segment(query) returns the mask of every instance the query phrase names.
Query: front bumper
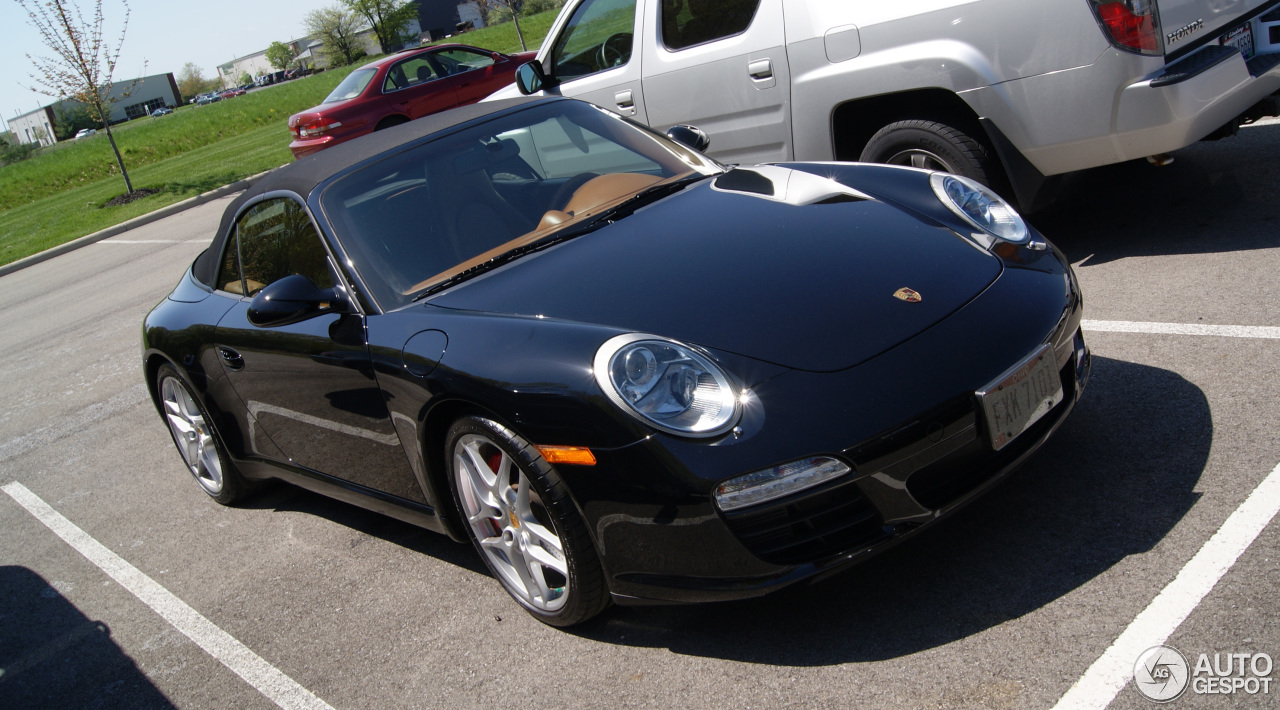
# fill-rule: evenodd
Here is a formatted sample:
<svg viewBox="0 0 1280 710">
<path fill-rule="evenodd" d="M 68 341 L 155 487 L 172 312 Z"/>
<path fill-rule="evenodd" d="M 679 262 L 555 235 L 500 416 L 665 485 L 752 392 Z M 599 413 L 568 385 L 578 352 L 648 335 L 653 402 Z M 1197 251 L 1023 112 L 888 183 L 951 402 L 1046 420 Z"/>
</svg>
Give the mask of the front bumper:
<svg viewBox="0 0 1280 710">
<path fill-rule="evenodd" d="M 626 604 L 714 601 L 758 596 L 799 581 L 821 578 L 882 550 L 968 502 L 1016 468 L 1051 436 L 1069 414 L 1088 380 L 1091 359 L 1080 332 L 1081 300 L 1064 271 L 1009 268 L 987 293 L 930 330 L 855 368 L 830 374 L 791 371 L 752 388 L 761 410 L 744 416 L 741 436 L 716 442 L 694 442 L 658 435 L 624 449 L 601 453 L 601 465 L 587 472 L 561 467 L 593 531 L 615 601 Z M 1051 344 L 1063 388 L 1064 400 L 1001 451 L 991 449 L 975 391 L 1044 343 Z M 808 456 L 832 456 L 846 462 L 854 473 L 785 498 L 725 514 L 716 509 L 711 496 L 716 484 L 726 478 Z"/>
</svg>

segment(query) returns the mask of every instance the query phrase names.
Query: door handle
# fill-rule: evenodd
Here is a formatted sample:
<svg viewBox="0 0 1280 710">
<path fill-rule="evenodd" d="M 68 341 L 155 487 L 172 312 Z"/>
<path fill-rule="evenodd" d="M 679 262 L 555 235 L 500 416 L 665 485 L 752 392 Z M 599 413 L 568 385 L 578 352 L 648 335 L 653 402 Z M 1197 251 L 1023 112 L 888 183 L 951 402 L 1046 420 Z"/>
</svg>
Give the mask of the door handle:
<svg viewBox="0 0 1280 710">
<path fill-rule="evenodd" d="M 751 78 L 758 81 L 773 78 L 773 72 L 771 59 L 765 59 L 753 61 L 748 64 L 748 73 Z"/>
<path fill-rule="evenodd" d="M 237 371 L 243 369 L 245 365 L 243 358 L 238 352 L 231 348 L 223 346 L 218 346 L 217 349 L 220 357 L 229 369 Z"/>
<path fill-rule="evenodd" d="M 632 90 L 625 90 L 615 94 L 615 102 L 618 107 L 624 109 L 634 109 L 634 102 Z"/>
</svg>

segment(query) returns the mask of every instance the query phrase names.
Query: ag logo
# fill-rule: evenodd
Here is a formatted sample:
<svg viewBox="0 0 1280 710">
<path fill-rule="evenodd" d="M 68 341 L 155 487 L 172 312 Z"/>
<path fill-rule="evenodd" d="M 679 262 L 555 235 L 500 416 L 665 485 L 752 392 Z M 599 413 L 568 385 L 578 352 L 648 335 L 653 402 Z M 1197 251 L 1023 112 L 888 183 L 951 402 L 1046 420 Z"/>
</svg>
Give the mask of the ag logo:
<svg viewBox="0 0 1280 710">
<path fill-rule="evenodd" d="M 1153 701 L 1162 703 L 1171 701 L 1181 696 L 1185 691 L 1189 683 L 1189 666 L 1184 656 L 1178 650 L 1162 645 L 1150 648 L 1140 655 L 1134 665 L 1133 673 L 1135 686 L 1144 696 Z"/>
</svg>

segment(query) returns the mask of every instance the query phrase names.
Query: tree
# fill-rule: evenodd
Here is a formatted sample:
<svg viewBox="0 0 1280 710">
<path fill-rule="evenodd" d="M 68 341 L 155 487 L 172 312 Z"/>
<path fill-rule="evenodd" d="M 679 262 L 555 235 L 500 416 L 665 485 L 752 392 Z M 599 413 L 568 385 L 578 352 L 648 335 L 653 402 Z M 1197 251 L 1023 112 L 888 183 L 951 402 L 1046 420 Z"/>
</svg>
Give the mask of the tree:
<svg viewBox="0 0 1280 710">
<path fill-rule="evenodd" d="M 265 56 L 269 63 L 278 70 L 283 70 L 288 68 L 295 58 L 295 54 L 292 48 L 288 45 L 278 41 L 273 41 L 266 51 Z"/>
<path fill-rule="evenodd" d="M 357 35 L 362 30 L 362 22 L 359 17 L 339 4 L 312 11 L 305 16 L 304 25 L 312 38 L 323 42 L 323 50 L 329 65 L 334 66 L 348 65 L 355 61 L 359 49 Z"/>
<path fill-rule="evenodd" d="M 55 133 L 58 140 L 66 140 L 74 137 L 81 129 L 90 128 L 96 128 L 99 124 L 92 116 L 88 107 L 83 104 L 72 102 L 64 102 L 55 108 L 56 121 Z"/>
<path fill-rule="evenodd" d="M 527 46 L 520 27 L 518 18 L 521 13 L 524 2 L 521 0 L 486 0 L 499 7 L 500 14 L 509 16 L 513 22 L 521 45 L 522 51 L 528 51 Z"/>
<path fill-rule="evenodd" d="M 243 72 L 239 78 L 239 84 L 243 86 L 244 85 L 253 83 L 253 77 L 247 72 Z"/>
<path fill-rule="evenodd" d="M 178 88 L 184 101 L 188 101 L 193 97 L 205 91 L 208 81 L 203 76 L 201 67 L 192 62 L 187 62 L 180 71 L 177 80 Z"/>
<path fill-rule="evenodd" d="M 53 53 L 53 57 L 28 57 L 33 63 L 35 71 L 29 76 L 39 85 L 32 90 L 57 98 L 70 98 L 88 106 L 91 116 L 104 126 L 129 194 L 135 192 L 110 126 L 110 107 L 116 102 L 127 97 L 130 92 L 113 94 L 113 75 L 118 63 L 131 11 L 126 0 L 121 0 L 123 15 L 119 40 L 113 47 L 103 39 L 104 22 L 103 0 L 97 0 L 93 16 L 87 23 L 78 5 L 72 0 L 15 0 L 27 12 L 29 24 L 36 29 L 43 44 Z"/>
<path fill-rule="evenodd" d="M 416 18 L 417 7 L 415 3 L 398 0 L 343 0 L 344 4 L 353 12 L 364 18 L 374 32 L 380 47 L 380 53 L 385 53 L 398 48 L 404 44 L 409 23 Z"/>
</svg>

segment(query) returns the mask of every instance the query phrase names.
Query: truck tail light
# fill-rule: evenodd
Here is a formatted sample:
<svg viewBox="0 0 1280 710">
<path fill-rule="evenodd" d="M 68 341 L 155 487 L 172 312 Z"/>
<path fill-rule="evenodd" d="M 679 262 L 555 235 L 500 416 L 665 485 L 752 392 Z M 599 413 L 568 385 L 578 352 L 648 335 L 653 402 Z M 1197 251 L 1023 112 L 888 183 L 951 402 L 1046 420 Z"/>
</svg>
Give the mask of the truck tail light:
<svg viewBox="0 0 1280 710">
<path fill-rule="evenodd" d="M 1160 26 L 1155 0 L 1090 0 L 1093 9 L 1110 42 L 1118 48 L 1143 54 L 1161 54 Z"/>
</svg>

